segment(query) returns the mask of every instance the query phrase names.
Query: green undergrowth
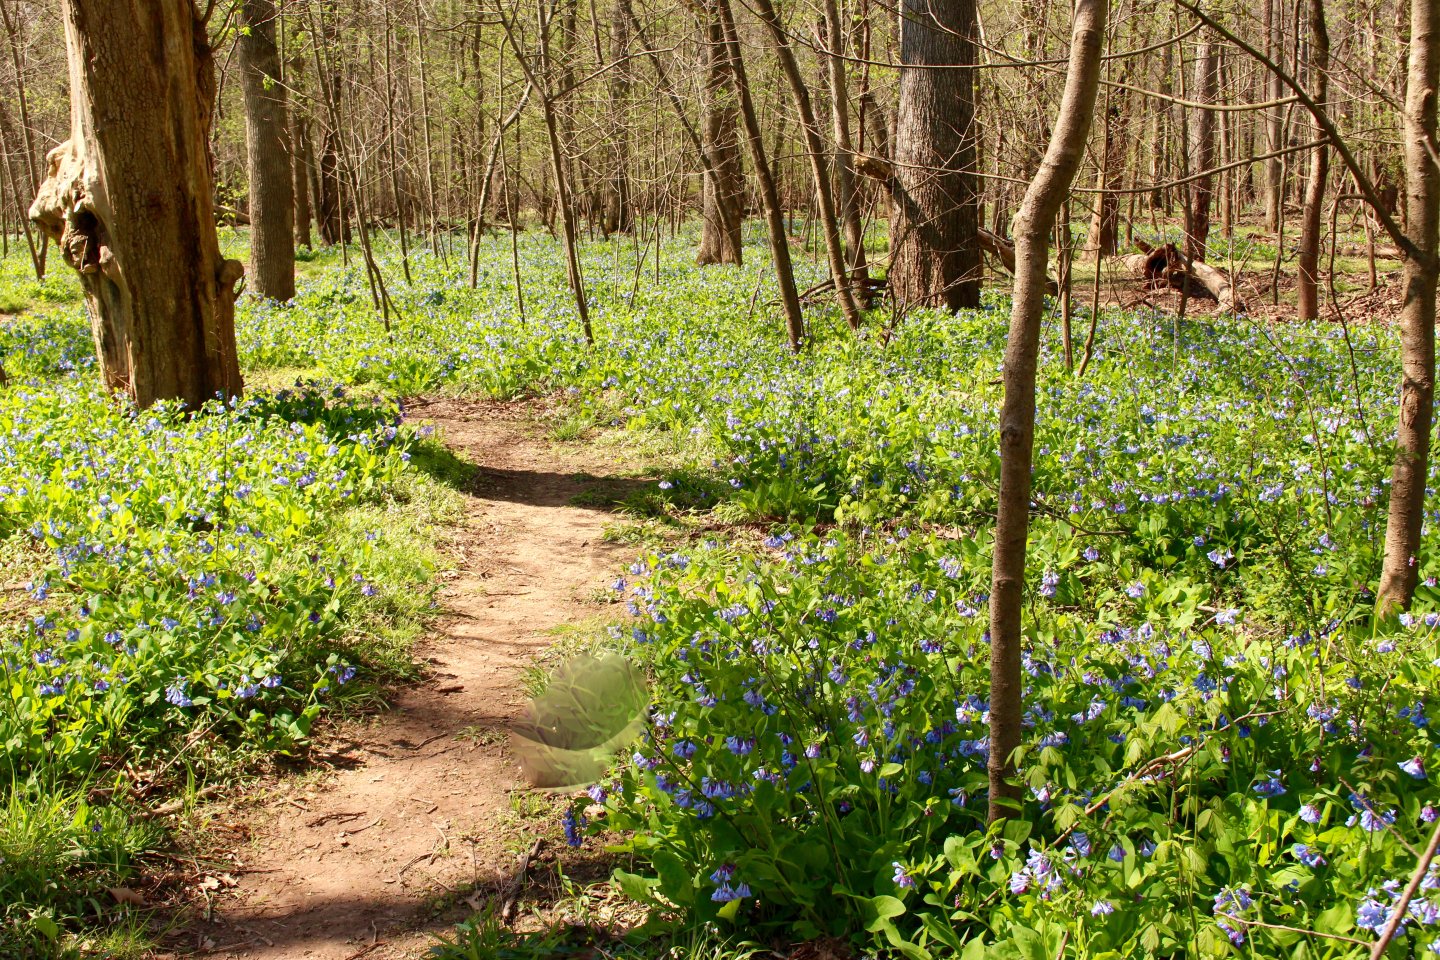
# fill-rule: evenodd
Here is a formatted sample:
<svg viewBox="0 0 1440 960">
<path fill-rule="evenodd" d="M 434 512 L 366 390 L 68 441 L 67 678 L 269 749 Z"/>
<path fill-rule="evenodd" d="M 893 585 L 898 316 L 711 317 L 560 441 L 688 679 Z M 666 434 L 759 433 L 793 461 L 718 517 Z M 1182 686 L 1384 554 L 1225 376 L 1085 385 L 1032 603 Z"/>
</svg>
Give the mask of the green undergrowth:
<svg viewBox="0 0 1440 960">
<path fill-rule="evenodd" d="M 1414 614 L 1384 625 L 1369 616 L 1383 545 L 1398 359 L 1390 330 L 1117 310 L 1097 317 L 1094 355 L 1083 377 L 1065 372 L 1057 324 L 1047 324 L 1037 402 L 1033 525 L 1026 582 L 1021 798 L 1004 828 L 987 826 L 988 597 L 1007 299 L 991 291 L 976 311 L 912 313 L 885 339 L 883 307 L 857 337 L 823 304 L 809 310 L 810 338 L 799 355 L 787 350 L 759 230 L 750 226 L 744 266 L 696 268 L 693 233 L 582 246 L 595 344 L 586 344 L 553 239 L 522 234 L 519 305 L 507 234 L 484 237 L 473 288 L 460 242 L 446 257 L 412 252 L 408 284 L 396 249 L 382 243 L 379 261 L 397 310 L 385 327 L 358 261 L 320 250 L 306 260 L 293 304 L 242 300 L 236 326 L 256 400 L 191 419 L 126 410 L 96 392 L 82 313 L 64 304 L 8 322 L 0 342 L 18 384 L 0 402 L 0 483 L 28 490 L 0 520 L 25 577 L 25 618 L 8 628 L 13 755 L 55 767 L 45 787 L 75 809 L 99 777 L 162 768 L 203 779 L 243 758 L 301 749 L 309 719 L 356 700 L 354 683 L 402 674 L 429 563 L 413 546 L 445 519 L 443 491 L 464 485 L 468 468 L 400 423 L 395 398 L 424 394 L 547 399 L 549 438 L 656 467 L 655 476 L 589 482 L 575 504 L 614 512 L 607 536 L 642 555 L 612 586 L 613 614 L 598 643 L 643 664 L 654 696 L 644 735 L 548 834 L 624 864 L 607 890 L 645 918 L 630 937 L 577 945 L 564 930 L 517 939 L 483 916 L 455 932 L 442 957 L 547 955 L 577 948 L 656 955 L 685 944 L 722 953 L 815 940 L 882 957 L 1358 957 L 1388 916 L 1440 811 L 1433 781 L 1440 591 L 1430 511 Z M 1390 956 L 1422 955 L 1440 928 L 1440 877 L 1428 877 Z M 298 371 L 346 389 L 274 390 Z M 596 648 L 596 630 L 562 638 L 556 654 Z M 1241 234 L 1234 255 L 1264 258 L 1264 237 Z M 86 913 L 31 892 L 26 910 Z M 800 257 L 801 286 L 824 277 L 818 260 Z M 242 436 L 254 452 L 232 467 Z"/>
<path fill-rule="evenodd" d="M 314 380 L 259 387 L 236 405 L 213 404 L 189 418 L 164 405 L 142 412 L 101 392 L 78 306 L 19 315 L 0 329 L 0 345 L 12 383 L 0 396 L 0 555 L 7 578 L 4 623 L 0 627 L 0 864 L 0 956 L 119 952 L 138 925 L 114 890 L 146 883 L 145 864 L 169 843 L 163 820 L 144 820 L 147 808 L 303 752 L 327 717 L 377 704 L 384 684 L 416 674 L 408 651 L 431 612 L 440 531 L 458 517 L 463 468 L 426 473 L 427 464 L 444 461 L 437 442 L 403 419 L 397 401 Z"/>
</svg>

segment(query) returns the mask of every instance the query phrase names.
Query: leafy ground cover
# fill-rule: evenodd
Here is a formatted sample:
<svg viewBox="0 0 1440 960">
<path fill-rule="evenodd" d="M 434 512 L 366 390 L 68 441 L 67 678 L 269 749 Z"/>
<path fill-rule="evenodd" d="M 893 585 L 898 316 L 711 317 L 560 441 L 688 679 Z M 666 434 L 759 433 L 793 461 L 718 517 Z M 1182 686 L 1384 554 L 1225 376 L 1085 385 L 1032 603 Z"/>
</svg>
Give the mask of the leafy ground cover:
<svg viewBox="0 0 1440 960">
<path fill-rule="evenodd" d="M 424 612 L 434 559 L 428 531 L 449 510 L 444 492 L 406 462 L 429 442 L 401 423 L 398 403 L 311 382 L 186 417 L 162 407 L 141 414 L 104 396 L 91 372 L 94 354 L 77 307 L 16 318 L 0 334 L 12 386 L 0 393 L 0 542 L 4 545 L 7 617 L 0 629 L 0 809 L 0 953 L 63 950 L 62 928 L 72 920 L 108 915 L 140 856 L 155 847 L 160 833 L 142 814 L 159 797 L 217 782 L 263 758 L 302 749 L 322 708 L 366 697 L 365 687 L 408 670 L 405 647 Z"/>
<path fill-rule="evenodd" d="M 1047 340 L 1039 409 L 1028 615 L 1026 804 L 1001 832 L 985 825 L 986 607 L 1005 300 L 956 316 L 912 315 L 888 342 L 852 335 L 817 308 L 809 349 L 791 356 L 774 319 L 763 251 L 752 242 L 745 268 L 694 268 L 692 239 L 589 244 L 584 256 L 598 344 L 583 344 L 554 241 L 525 234 L 518 253 L 523 312 L 517 305 L 509 237 L 487 239 L 473 290 L 464 264 L 415 256 L 408 286 L 391 254 L 383 265 L 399 310 L 388 335 L 369 301 L 362 270 L 325 253 L 309 263 L 294 305 L 244 304 L 238 321 L 246 369 L 333 379 L 390 397 L 433 391 L 565 395 L 570 436 L 595 428 L 666 443 L 687 457 L 643 506 L 730 529 L 653 547 L 615 586 L 632 611 L 611 642 L 647 666 L 655 695 L 649 731 L 611 778 L 577 799 L 564 827 L 570 842 L 636 854 L 617 882 L 676 936 L 778 942 L 837 935 L 864 949 L 914 956 L 1359 956 L 1388 917 L 1436 818 L 1431 693 L 1437 679 L 1437 569 L 1427 549 L 1416 613 L 1392 628 L 1368 618 L 1383 529 L 1398 352 L 1387 328 L 1174 319 L 1150 312 L 1109 312 L 1098 324 L 1096 359 L 1083 379 L 1063 373 L 1058 342 Z M 349 668 L 396 654 L 351 634 L 422 573 L 363 536 L 364 517 L 420 480 L 388 400 L 270 395 L 190 421 L 118 410 L 97 397 L 85 371 L 87 341 L 75 308 L 60 308 L 5 327 L 6 364 L 26 382 L 0 397 L 2 482 L 58 496 L 6 496 L 5 532 L 47 597 L 22 599 L 27 620 L 12 631 L 16 743 L 62 768 L 113 771 L 126 750 L 195 759 L 177 746 L 207 725 L 252 749 L 288 749 Z M 1428 875 L 1408 909 L 1394 955 L 1428 950 L 1440 928 L 1440 875 Z M 462 930 L 448 956 L 500 950 L 492 924 Z M 231 477 L 225 454 L 245 437 L 257 452 Z M 187 613 L 172 630 L 156 619 L 176 605 Z"/>
</svg>

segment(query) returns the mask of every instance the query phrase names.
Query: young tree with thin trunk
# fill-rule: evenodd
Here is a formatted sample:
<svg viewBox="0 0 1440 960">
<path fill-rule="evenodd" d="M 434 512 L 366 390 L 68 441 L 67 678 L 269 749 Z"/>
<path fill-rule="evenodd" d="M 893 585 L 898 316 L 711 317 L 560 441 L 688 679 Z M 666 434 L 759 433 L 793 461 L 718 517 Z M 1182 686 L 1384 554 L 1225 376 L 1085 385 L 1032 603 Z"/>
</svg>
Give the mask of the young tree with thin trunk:
<svg viewBox="0 0 1440 960">
<path fill-rule="evenodd" d="M 846 260 L 856 296 L 868 305 L 868 278 L 861 207 L 854 163 L 855 150 L 852 139 L 845 55 L 845 30 L 841 20 L 837 0 L 824 0 L 822 46 L 826 49 L 825 72 L 831 104 L 832 133 L 835 145 L 834 164 L 837 207 L 844 231 Z"/>
<path fill-rule="evenodd" d="M 71 138 L 48 154 L 47 174 L 29 214 L 58 245 L 65 260 L 80 274 L 105 384 L 110 391 L 128 393 L 142 408 L 160 400 L 179 400 L 193 410 L 211 398 L 238 396 L 242 387 L 234 335 L 234 300 L 243 265 L 221 257 L 214 218 L 210 139 L 216 83 L 214 62 L 203 19 L 191 0 L 64 0 L 62 5 L 71 90 Z"/>
<path fill-rule="evenodd" d="M 818 217 L 837 300 L 842 315 L 853 331 L 859 329 L 861 320 L 841 239 L 839 220 L 826 163 L 827 154 L 809 92 L 783 26 L 771 0 L 754 0 L 757 13 L 769 31 L 798 115 L 811 170 Z"/>
<path fill-rule="evenodd" d="M 1027 189 L 1015 226 L 1016 266 L 1012 309 L 1004 363 L 1004 396 L 1000 424 L 1001 473 L 995 533 L 990 608 L 991 661 L 989 781 L 989 817 L 992 821 L 1010 816 L 1020 795 L 1012 758 L 1021 741 L 1023 704 L 1022 641 L 1022 603 L 1028 536 L 1040 328 L 1044 312 L 1050 231 L 1082 160 L 1090 130 L 1102 63 L 1101 57 L 1109 0 L 1077 0 L 1065 86 L 1057 120 L 1039 171 Z"/>
<path fill-rule="evenodd" d="M 1393 466 L 1383 568 L 1377 598 L 1377 610 L 1382 616 L 1410 606 L 1418 581 L 1434 403 L 1437 274 L 1440 270 L 1440 167 L 1436 161 L 1436 92 L 1440 82 L 1440 5 L 1431 0 L 1411 0 L 1410 40 L 1403 120 L 1406 182 L 1405 193 L 1406 231 L 1413 249 L 1404 252 L 1404 299 L 1400 319 L 1402 376 L 1395 457 Z"/>
<path fill-rule="evenodd" d="M 975 173 L 974 70 L 963 68 L 975 63 L 976 0 L 903 0 L 900 6 L 900 53 L 899 106 L 893 140 L 893 171 L 889 182 L 892 200 L 890 289 L 898 312 L 924 306 L 955 309 L 979 306 L 981 255 L 978 239 L 978 203 Z"/>
<path fill-rule="evenodd" d="M 287 302 L 295 295 L 295 195 L 287 116 L 285 87 L 280 76 L 280 60 L 276 42 L 276 8 L 273 0 L 242 0 L 239 10 L 240 34 L 238 41 L 245 112 L 251 225 L 249 280 L 255 292 L 268 299 Z"/>
<path fill-rule="evenodd" d="M 768 237 L 791 349 L 797 352 L 801 349 L 805 333 L 804 316 L 795 282 L 786 229 L 775 176 L 763 144 L 763 132 L 754 103 L 742 55 L 730 0 L 714 0 L 736 89 L 739 109 L 745 128 L 752 162 L 766 218 Z"/>
<path fill-rule="evenodd" d="M 1283 157 L 1273 156 L 1264 162 L 1263 185 L 1265 228 L 1273 233 L 1280 229 L 1284 199 L 1284 192 L 1282 180 Z M 1277 62 L 1283 59 L 1284 38 L 1283 29 L 1284 18 L 1282 0 L 1264 0 L 1263 26 L 1269 56 Z M 1284 107 L 1276 106 L 1267 110 L 1264 123 L 1266 153 L 1276 154 L 1282 147 L 1284 114 Z M 1283 93 L 1283 87 L 1278 77 L 1267 73 L 1264 87 L 1267 100 L 1279 100 Z"/>
</svg>

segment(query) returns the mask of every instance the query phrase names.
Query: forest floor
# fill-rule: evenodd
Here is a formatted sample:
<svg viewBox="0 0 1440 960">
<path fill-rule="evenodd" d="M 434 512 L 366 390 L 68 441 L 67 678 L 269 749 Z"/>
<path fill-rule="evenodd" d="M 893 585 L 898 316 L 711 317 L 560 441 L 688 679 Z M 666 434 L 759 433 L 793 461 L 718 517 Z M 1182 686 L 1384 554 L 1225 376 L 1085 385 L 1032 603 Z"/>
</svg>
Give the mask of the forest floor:
<svg viewBox="0 0 1440 960">
<path fill-rule="evenodd" d="M 456 569 L 439 594 L 440 615 L 414 656 L 426 666 L 424 679 L 397 690 L 386 713 L 344 724 L 322 749 L 324 766 L 261 786 L 215 811 L 212 828 L 230 832 L 236 867 L 168 939 L 168 956 L 202 955 L 251 960 L 405 958 L 423 956 L 437 934 L 490 903 L 511 915 L 539 874 L 555 875 L 556 841 L 537 839 L 536 821 L 554 812 L 549 797 L 528 790 L 507 744 L 507 729 L 529 702 L 527 678 L 558 636 L 603 612 L 599 592 L 627 558 L 627 549 L 603 537 L 613 516 L 604 508 L 644 481 L 619 477 L 585 444 L 553 444 L 541 434 L 533 405 L 436 399 L 409 404 L 415 418 L 433 422 L 454 457 L 476 467 L 466 490 L 465 516 L 449 549 Z M 581 878 L 606 866 L 566 857 L 566 875 Z"/>
</svg>

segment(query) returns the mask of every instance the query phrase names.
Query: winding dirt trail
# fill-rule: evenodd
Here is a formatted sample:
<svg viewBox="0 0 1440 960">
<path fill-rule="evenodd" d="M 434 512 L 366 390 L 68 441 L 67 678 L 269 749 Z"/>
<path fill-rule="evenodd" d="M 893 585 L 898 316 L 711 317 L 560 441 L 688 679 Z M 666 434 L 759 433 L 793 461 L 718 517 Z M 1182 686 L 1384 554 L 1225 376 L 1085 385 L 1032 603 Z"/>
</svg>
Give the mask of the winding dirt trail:
<svg viewBox="0 0 1440 960">
<path fill-rule="evenodd" d="M 628 549 L 601 540 L 608 513 L 571 502 L 600 484 L 607 493 L 638 481 L 604 480 L 607 466 L 579 461 L 587 451 L 567 452 L 537 437 L 526 407 L 438 400 L 415 404 L 413 416 L 434 422 L 453 453 L 480 467 L 453 550 L 459 572 L 441 591 L 442 616 L 416 653 L 430 665 L 428 678 L 399 692 L 390 711 L 350 730 L 332 758 L 337 770 L 318 784 L 299 779 L 284 783 L 246 818 L 252 844 L 236 851 L 243 862 L 236 888 L 214 900 L 211 920 L 187 929 L 185 949 L 211 956 L 251 960 L 392 960 L 424 956 L 432 932 L 446 928 L 441 908 L 447 900 L 477 907 L 487 898 L 504 898 L 528 841 L 512 812 L 511 790 L 521 785 L 504 733 L 527 702 L 521 674 L 553 641 L 552 629 L 594 617 L 603 610 L 592 597 L 627 559 Z"/>
</svg>

